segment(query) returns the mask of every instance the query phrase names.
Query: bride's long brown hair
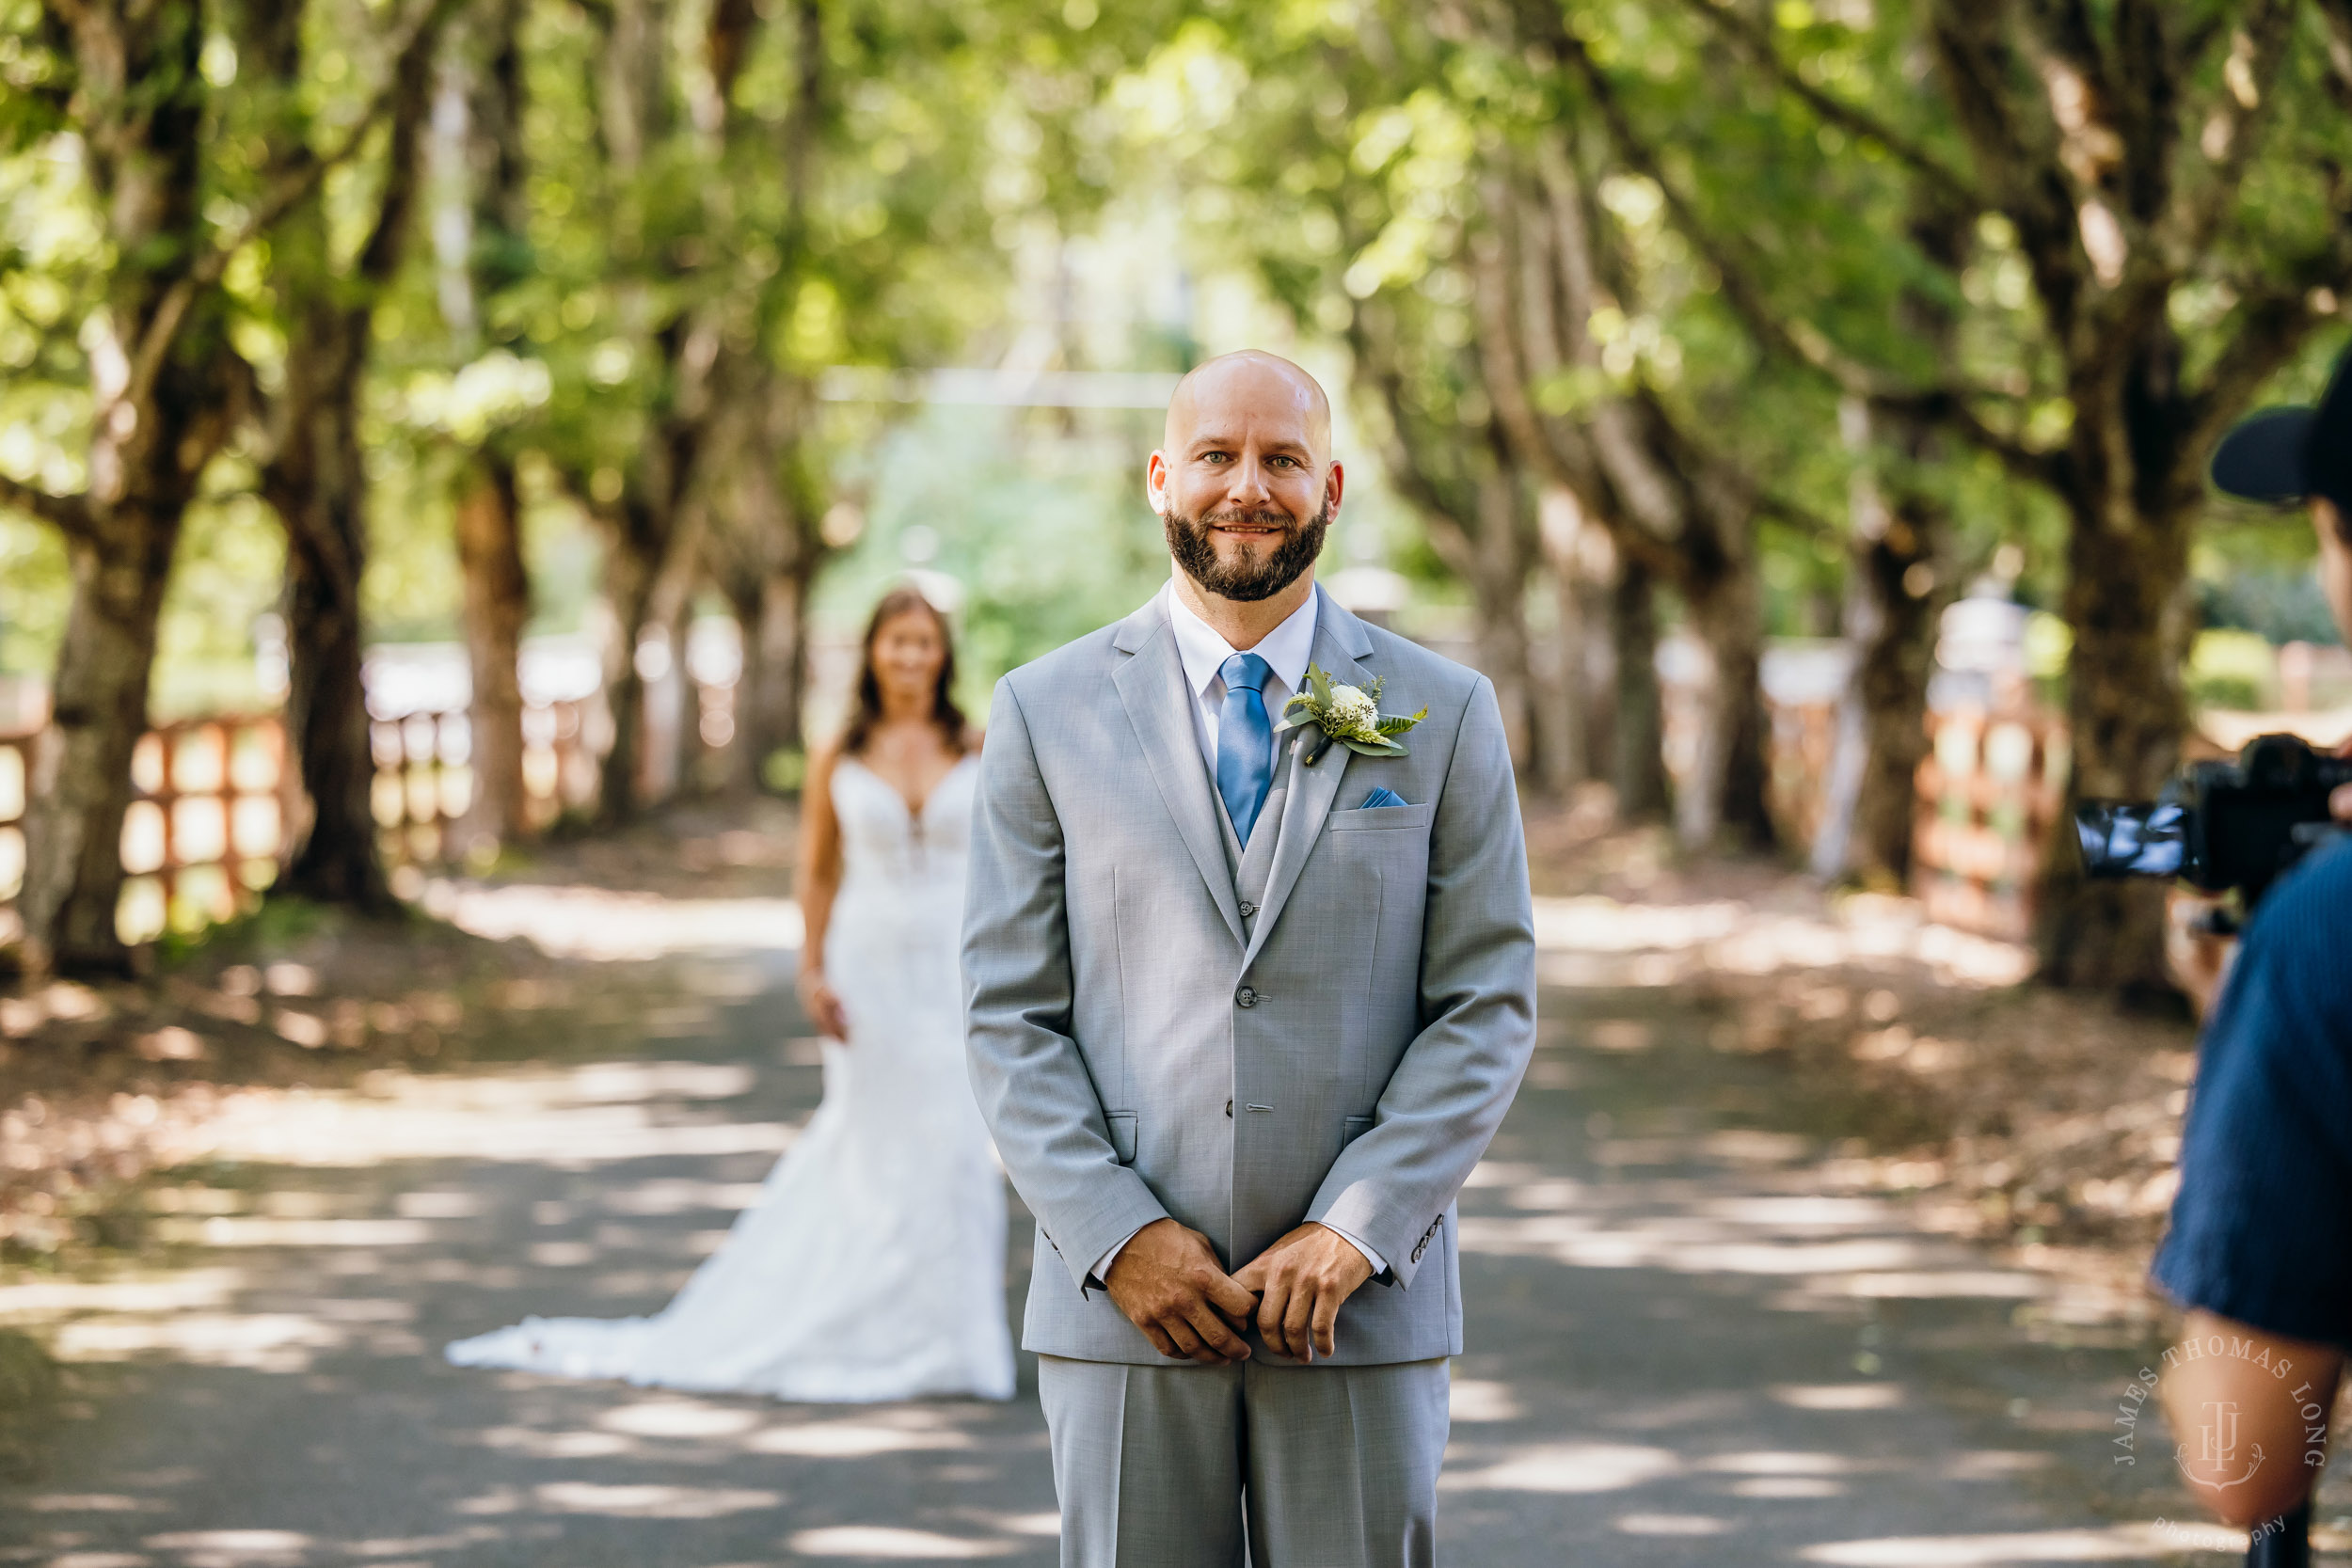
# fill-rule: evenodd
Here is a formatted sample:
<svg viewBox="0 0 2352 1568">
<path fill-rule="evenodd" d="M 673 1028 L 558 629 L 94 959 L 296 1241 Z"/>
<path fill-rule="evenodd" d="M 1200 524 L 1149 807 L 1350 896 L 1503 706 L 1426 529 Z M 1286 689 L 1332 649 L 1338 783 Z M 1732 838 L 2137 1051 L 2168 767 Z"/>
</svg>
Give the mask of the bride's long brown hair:
<svg viewBox="0 0 2352 1568">
<path fill-rule="evenodd" d="M 967 720 L 952 695 L 957 673 L 953 634 L 943 612 L 914 587 L 902 586 L 887 592 L 876 605 L 864 634 L 854 705 L 843 736 L 842 748 L 845 754 L 860 754 L 882 715 L 882 694 L 874 662 L 874 650 L 882 626 L 898 615 L 919 611 L 931 617 L 944 649 L 930 716 L 953 752 L 968 751 Z"/>
</svg>

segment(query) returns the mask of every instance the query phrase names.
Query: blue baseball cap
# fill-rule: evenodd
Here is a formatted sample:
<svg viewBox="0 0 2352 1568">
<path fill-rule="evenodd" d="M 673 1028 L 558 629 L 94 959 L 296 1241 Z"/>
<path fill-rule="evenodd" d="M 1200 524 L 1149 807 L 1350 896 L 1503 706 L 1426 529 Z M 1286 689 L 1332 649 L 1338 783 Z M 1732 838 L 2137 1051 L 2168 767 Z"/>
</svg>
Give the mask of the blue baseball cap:
<svg viewBox="0 0 2352 1568">
<path fill-rule="evenodd" d="M 2287 405 L 2260 411 L 2240 421 L 2217 446 L 2209 470 L 2215 487 L 2233 496 L 2271 503 L 2296 503 L 2318 495 L 2332 500 L 2352 520 L 2352 352 L 2340 358 L 2317 406 Z"/>
</svg>

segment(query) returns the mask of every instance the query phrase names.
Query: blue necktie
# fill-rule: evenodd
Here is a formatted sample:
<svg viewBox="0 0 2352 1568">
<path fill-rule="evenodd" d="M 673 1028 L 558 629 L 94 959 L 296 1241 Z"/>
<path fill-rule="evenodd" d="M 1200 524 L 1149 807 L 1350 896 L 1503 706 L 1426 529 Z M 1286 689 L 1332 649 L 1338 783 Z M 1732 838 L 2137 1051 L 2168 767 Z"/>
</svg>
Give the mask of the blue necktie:
<svg viewBox="0 0 2352 1568">
<path fill-rule="evenodd" d="M 1266 661 L 1255 654 L 1234 654 L 1219 669 L 1226 691 L 1219 718 L 1216 783 L 1238 840 L 1246 847 L 1271 784 L 1272 729 L 1261 689 L 1272 673 Z"/>
</svg>

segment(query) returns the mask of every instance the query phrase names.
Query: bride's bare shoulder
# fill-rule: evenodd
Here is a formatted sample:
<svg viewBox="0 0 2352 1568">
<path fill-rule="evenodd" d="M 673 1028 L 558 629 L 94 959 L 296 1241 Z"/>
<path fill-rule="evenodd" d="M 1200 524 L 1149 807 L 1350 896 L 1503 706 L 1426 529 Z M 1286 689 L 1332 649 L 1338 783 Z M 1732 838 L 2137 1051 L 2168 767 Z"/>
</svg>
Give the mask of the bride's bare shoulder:
<svg viewBox="0 0 2352 1568">
<path fill-rule="evenodd" d="M 850 755 L 837 737 L 819 742 L 809 751 L 802 792 L 804 800 L 812 797 L 821 800 L 829 799 L 831 781 L 841 762 Z"/>
</svg>

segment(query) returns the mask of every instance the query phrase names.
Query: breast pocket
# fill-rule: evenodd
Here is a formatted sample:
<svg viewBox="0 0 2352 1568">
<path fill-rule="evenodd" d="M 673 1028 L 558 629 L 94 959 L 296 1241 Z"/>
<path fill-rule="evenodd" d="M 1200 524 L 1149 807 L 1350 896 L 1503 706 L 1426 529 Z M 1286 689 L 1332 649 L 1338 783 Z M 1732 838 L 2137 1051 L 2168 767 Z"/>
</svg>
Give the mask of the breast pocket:
<svg viewBox="0 0 2352 1568">
<path fill-rule="evenodd" d="M 1433 819 L 1434 804 L 1426 802 L 1418 805 L 1391 806 L 1331 812 L 1325 826 L 1329 832 L 1413 831 L 1425 834 Z"/>
</svg>

